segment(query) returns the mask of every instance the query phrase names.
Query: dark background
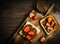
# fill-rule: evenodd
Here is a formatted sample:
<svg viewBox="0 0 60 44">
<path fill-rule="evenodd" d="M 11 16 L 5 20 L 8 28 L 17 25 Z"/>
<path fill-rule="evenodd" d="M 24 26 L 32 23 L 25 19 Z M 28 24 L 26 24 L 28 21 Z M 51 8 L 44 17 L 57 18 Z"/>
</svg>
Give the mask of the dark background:
<svg viewBox="0 0 60 44">
<path fill-rule="evenodd" d="M 18 28 L 20 24 L 21 26 L 22 21 L 24 20 L 26 15 L 34 8 L 35 8 L 35 7 L 37 0 L 8 0 L 10 1 L 4 0 L 0 0 L 1 5 L 0 6 L 0 44 L 6 44 L 6 42 L 8 42 L 12 36 L 16 31 Z M 58 36 L 57 34 L 52 40 L 48 40 L 50 41 L 46 43 L 50 44 L 48 43 L 53 44 L 59 44 L 60 42 L 60 37 L 59 39 L 60 36 L 58 32 L 60 32 L 60 31 L 57 32 Z M 56 1 L 51 1 L 54 2 Z M 59 5 L 58 4 L 58 6 L 59 6 Z"/>
<path fill-rule="evenodd" d="M 33 7 L 35 2 L 37 1 L 35 0 L 8 0 L 10 1 L 5 0 L 1 1 L 3 0 L 0 1 L 1 3 L 1 7 L 0 5 L 1 8 L 0 13 L 1 11 L 0 16 L 0 44 L 5 44 L 8 40 L 9 42 L 9 40 L 11 37 L 16 31 L 19 26 L 22 22 L 25 17 L 29 12 L 30 11 L 31 11 Z"/>
</svg>

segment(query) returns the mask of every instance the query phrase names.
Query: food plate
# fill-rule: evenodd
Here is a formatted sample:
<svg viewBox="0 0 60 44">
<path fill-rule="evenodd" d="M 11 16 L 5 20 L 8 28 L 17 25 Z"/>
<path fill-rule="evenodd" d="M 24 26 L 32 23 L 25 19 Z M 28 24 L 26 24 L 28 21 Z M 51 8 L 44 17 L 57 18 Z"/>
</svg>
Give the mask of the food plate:
<svg viewBox="0 0 60 44">
<path fill-rule="evenodd" d="M 58 30 L 56 29 L 60 26 L 59 25 L 56 20 L 54 16 L 52 15 L 54 14 L 47 14 L 49 15 L 40 20 L 40 23 L 46 34 L 48 35 L 55 31 L 56 30 Z"/>
<path fill-rule="evenodd" d="M 28 20 L 25 25 L 24 25 L 22 29 L 19 33 L 19 34 L 25 38 L 30 41 L 33 41 L 35 39 L 36 35 L 40 33 L 40 29 L 39 29 L 34 25 L 30 22 Z M 28 27 L 26 26 L 30 26 L 30 28 Z"/>
</svg>

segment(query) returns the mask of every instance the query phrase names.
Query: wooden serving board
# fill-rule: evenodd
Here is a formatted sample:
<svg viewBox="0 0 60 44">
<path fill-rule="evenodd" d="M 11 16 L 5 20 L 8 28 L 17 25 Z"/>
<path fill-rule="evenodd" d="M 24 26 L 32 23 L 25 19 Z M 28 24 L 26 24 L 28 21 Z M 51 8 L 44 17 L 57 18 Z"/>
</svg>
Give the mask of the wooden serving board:
<svg viewBox="0 0 60 44">
<path fill-rule="evenodd" d="M 40 26 L 40 22 L 39 24 L 40 18 L 41 20 L 44 16 L 42 14 L 38 13 L 33 10 L 31 11 L 35 12 L 38 17 L 38 20 L 34 20 L 32 19 L 28 16 L 26 20 L 25 21 L 26 24 L 24 25 L 29 24 L 31 25 L 36 29 L 37 33 L 34 38 L 34 39 L 31 40 L 31 42 L 35 42 L 37 39 L 38 41 L 39 35 L 44 35 L 42 34 L 43 32 L 41 27 Z M 21 35 L 23 34 L 21 34 L 22 28 L 20 32 L 19 30 L 19 34 Z M 24 26 L 23 25 L 23 27 L 24 27 Z"/>
<path fill-rule="evenodd" d="M 25 40 L 22 38 L 25 38 L 21 36 L 20 32 L 25 24 L 27 23 L 25 22 L 29 22 L 35 26 L 39 29 L 40 29 L 40 32 L 36 35 L 34 39 L 32 39 L 30 43 L 36 43 L 37 41 L 40 42 L 39 39 L 42 37 L 46 37 L 46 40 L 44 41 L 46 41 L 51 38 L 52 38 L 52 35 L 56 32 L 54 32 L 48 36 L 46 34 L 40 24 L 40 20 L 46 16 L 43 16 L 43 15 L 39 13 L 34 10 L 31 11 L 35 12 L 38 17 L 38 20 L 34 20 L 29 17 L 29 14 L 28 16 L 22 24 L 18 29 L 16 33 L 14 34 L 12 38 L 9 42 L 13 42 L 13 44 L 17 44 L 19 40 L 20 41 L 24 41 L 24 44 L 27 44 L 25 42 L 29 40 Z M 53 4 L 47 12 L 46 15 L 50 12 L 54 5 Z M 24 40 L 21 40 L 22 39 Z M 29 43 L 29 42 L 28 41 L 28 43 Z"/>
</svg>

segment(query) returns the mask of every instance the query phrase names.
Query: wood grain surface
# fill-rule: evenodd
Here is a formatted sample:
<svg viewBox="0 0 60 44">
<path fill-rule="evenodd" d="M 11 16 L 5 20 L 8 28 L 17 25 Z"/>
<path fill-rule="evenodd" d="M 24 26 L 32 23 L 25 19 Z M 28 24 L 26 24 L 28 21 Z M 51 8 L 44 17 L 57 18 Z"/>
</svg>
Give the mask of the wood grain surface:
<svg viewBox="0 0 60 44">
<path fill-rule="evenodd" d="M 8 0 L 7 2 L 6 0 L 1 0 L 0 2 L 1 2 L 1 6 L 0 7 L 1 7 L 1 10 L 0 10 L 0 44 L 5 44 L 6 42 L 9 41 L 9 40 L 13 34 L 15 33 L 18 28 L 20 24 L 20 26 L 23 21 L 24 20 L 26 15 L 28 15 L 29 11 L 31 11 L 35 7 L 35 4 L 36 4 L 37 0 L 12 0 L 12 1 L 11 0 L 10 1 Z M 55 38 L 57 39 L 56 42 L 57 44 L 60 43 L 59 41 L 60 41 L 60 38 L 59 38 L 60 36 L 59 36 L 59 33 L 57 33 L 58 35 L 55 36 L 59 36 L 59 37 Z M 55 43 L 54 39 L 53 42 Z M 60 32 L 59 30 L 58 32 Z M 51 43 L 52 43 L 52 40 Z M 60 20 L 60 19 L 59 19 Z M 58 40 L 59 39 L 59 40 Z"/>
</svg>

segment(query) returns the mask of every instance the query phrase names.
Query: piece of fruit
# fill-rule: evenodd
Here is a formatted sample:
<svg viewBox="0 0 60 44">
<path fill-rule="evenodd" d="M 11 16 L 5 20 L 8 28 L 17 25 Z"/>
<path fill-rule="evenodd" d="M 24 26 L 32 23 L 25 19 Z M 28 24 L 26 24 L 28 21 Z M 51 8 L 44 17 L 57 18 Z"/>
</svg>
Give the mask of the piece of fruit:
<svg viewBox="0 0 60 44">
<path fill-rule="evenodd" d="M 26 39 L 31 40 L 32 38 L 32 36 L 28 35 L 26 35 Z"/>
<path fill-rule="evenodd" d="M 44 43 L 43 42 L 45 41 L 45 37 L 42 37 L 40 40 L 40 42 Z"/>
<path fill-rule="evenodd" d="M 30 19 L 31 18 L 35 15 L 32 11 L 30 14 L 29 14 Z"/>
<path fill-rule="evenodd" d="M 46 26 L 50 26 L 50 24 L 48 23 L 46 23 Z"/>
<path fill-rule="evenodd" d="M 24 32 L 29 32 L 30 30 L 30 26 L 25 26 L 24 28 Z"/>
<path fill-rule="evenodd" d="M 51 30 L 51 27 L 47 27 L 47 30 Z"/>
<path fill-rule="evenodd" d="M 51 26 L 55 26 L 53 25 L 55 24 L 52 20 L 51 25 Z"/>
<path fill-rule="evenodd" d="M 48 17 L 47 21 L 48 19 L 48 23 L 49 23 L 53 20 L 52 19 L 51 17 Z"/>
<path fill-rule="evenodd" d="M 35 35 L 35 34 L 34 30 L 31 30 L 27 33 L 30 35 Z"/>
<path fill-rule="evenodd" d="M 33 20 L 37 20 L 38 18 L 39 17 L 35 15 L 33 18 Z"/>
<path fill-rule="evenodd" d="M 58 25 L 56 22 L 54 25 L 54 29 L 55 29 L 59 26 Z"/>
</svg>

